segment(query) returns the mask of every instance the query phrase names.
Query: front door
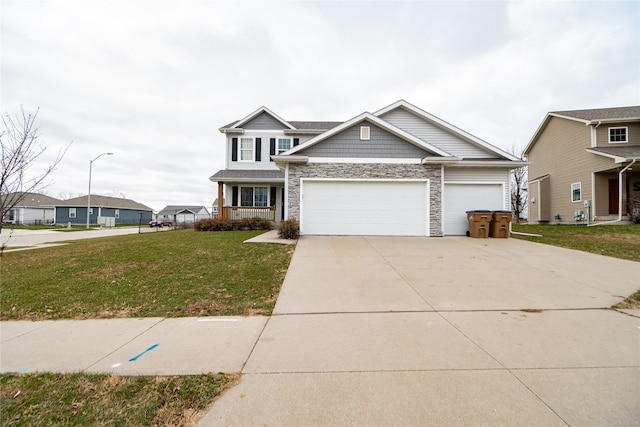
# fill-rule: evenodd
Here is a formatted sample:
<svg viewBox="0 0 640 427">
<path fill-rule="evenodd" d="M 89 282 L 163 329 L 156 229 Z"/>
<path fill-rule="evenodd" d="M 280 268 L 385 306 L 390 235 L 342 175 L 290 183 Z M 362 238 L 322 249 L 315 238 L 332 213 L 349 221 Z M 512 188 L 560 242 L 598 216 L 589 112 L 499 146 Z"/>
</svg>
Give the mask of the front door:
<svg viewBox="0 0 640 427">
<path fill-rule="evenodd" d="M 617 215 L 619 212 L 618 208 L 619 208 L 619 197 L 618 179 L 608 179 L 608 189 L 609 211 L 609 215 Z"/>
</svg>

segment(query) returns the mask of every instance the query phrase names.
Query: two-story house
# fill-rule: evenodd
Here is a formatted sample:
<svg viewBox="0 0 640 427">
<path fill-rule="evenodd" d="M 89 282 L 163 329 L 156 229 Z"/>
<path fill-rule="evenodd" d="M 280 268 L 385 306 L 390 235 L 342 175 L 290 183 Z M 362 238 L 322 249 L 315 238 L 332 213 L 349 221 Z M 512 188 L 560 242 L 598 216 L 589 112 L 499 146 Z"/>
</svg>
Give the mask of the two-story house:
<svg viewBox="0 0 640 427">
<path fill-rule="evenodd" d="M 210 180 L 218 183 L 218 217 L 232 219 L 259 217 L 277 222 L 285 218 L 285 174 L 275 163 L 272 156 L 279 155 L 321 133 L 336 126 L 340 122 L 298 121 L 287 122 L 266 107 L 261 107 L 242 119 L 222 127 L 218 130 L 226 136 L 226 148 L 225 169 L 214 174 Z M 223 206 L 225 200 L 231 204 Z"/>
<path fill-rule="evenodd" d="M 541 223 L 549 222 L 602 221 L 619 221 L 629 219 L 634 202 L 640 204 L 640 128 L 640 106 L 551 112 L 546 115 L 523 154 L 530 163 L 528 168 L 529 184 L 529 221 Z"/>
<path fill-rule="evenodd" d="M 226 136 L 227 151 L 226 168 L 214 174 L 210 179 L 218 184 L 218 200 L 230 202 L 229 206 L 218 206 L 222 218 L 261 216 L 274 220 L 298 218 L 301 234 L 348 235 L 398 235 L 423 236 L 464 235 L 469 230 L 466 211 L 475 209 L 504 210 L 510 207 L 510 170 L 527 163 L 405 101 L 401 100 L 373 113 L 366 112 L 344 122 L 288 122 L 263 106 L 245 118 L 220 128 Z"/>
</svg>

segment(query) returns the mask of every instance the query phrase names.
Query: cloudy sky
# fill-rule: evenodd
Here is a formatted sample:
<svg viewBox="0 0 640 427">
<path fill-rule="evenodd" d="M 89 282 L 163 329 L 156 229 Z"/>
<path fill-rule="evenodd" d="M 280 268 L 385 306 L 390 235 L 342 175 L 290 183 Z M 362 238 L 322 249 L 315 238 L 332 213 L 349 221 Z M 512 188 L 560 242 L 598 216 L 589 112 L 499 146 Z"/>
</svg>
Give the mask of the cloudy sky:
<svg viewBox="0 0 640 427">
<path fill-rule="evenodd" d="M 286 120 L 345 121 L 365 111 L 373 112 L 401 98 L 503 149 L 525 146 L 548 111 L 640 105 L 640 1 L 576 2 L 402 2 L 301 2 L 125 1 L 1 0 L 1 108 L 4 115 L 39 108 L 37 123 L 48 150 L 41 160 L 50 161 L 61 147 L 73 142 L 45 192 L 53 197 L 86 195 L 90 160 L 103 152 L 114 152 L 93 163 L 92 194 L 125 196 L 159 210 L 168 204 L 212 205 L 216 186 L 207 178 L 224 166 L 224 136 L 217 129 L 265 105 Z"/>
</svg>

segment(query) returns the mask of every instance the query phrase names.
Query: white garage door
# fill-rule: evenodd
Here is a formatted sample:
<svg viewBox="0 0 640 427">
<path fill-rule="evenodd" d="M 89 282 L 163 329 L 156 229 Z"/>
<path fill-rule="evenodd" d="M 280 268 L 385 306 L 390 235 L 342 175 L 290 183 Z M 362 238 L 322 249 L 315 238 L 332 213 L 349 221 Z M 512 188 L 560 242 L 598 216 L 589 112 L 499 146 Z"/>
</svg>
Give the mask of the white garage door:
<svg viewBox="0 0 640 427">
<path fill-rule="evenodd" d="M 444 235 L 465 235 L 468 230 L 468 223 L 466 211 L 475 210 L 505 210 L 504 203 L 503 185 L 499 184 L 449 184 L 445 183 L 444 204 Z"/>
<path fill-rule="evenodd" d="M 325 181 L 303 180 L 301 186 L 301 233 L 306 234 L 333 235 L 390 235 L 421 236 L 428 235 L 428 181 Z"/>
</svg>

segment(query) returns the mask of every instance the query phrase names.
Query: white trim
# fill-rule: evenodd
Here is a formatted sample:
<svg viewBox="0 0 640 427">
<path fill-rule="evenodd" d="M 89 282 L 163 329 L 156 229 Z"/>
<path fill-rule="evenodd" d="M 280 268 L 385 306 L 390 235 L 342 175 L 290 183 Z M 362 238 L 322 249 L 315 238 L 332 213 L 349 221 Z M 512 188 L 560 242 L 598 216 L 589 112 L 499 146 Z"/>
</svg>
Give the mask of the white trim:
<svg viewBox="0 0 640 427">
<path fill-rule="evenodd" d="M 418 158 L 364 158 L 360 157 L 348 158 L 320 157 L 308 157 L 308 163 L 331 163 L 354 164 L 368 164 L 366 163 L 375 164 L 421 164 L 422 160 Z"/>
<path fill-rule="evenodd" d="M 276 155 L 279 155 L 289 150 L 293 147 L 293 140 L 294 138 L 286 136 L 282 137 L 276 137 L 276 148 L 275 146 Z M 285 150 L 280 151 L 279 145 L 280 139 L 285 140 L 289 140 L 289 146 L 290 147 Z"/>
<path fill-rule="evenodd" d="M 443 236 L 444 236 L 444 214 L 445 192 L 445 184 L 444 180 L 445 176 L 445 171 L 444 164 L 441 164 L 441 171 L 440 180 L 441 184 L 440 193 L 441 197 L 439 211 L 440 209 L 441 222 L 440 226 L 441 225 L 440 229 Z"/>
<path fill-rule="evenodd" d="M 360 126 L 360 140 L 370 140 L 370 126 Z"/>
<path fill-rule="evenodd" d="M 238 138 L 238 142 L 237 151 L 238 149 L 237 158 L 237 162 L 248 163 L 256 163 L 255 159 L 256 147 L 256 142 L 255 139 L 257 138 L 252 136 L 248 137 L 244 136 L 246 137 L 242 137 Z M 250 140 L 248 139 L 252 140 L 252 146 L 251 159 L 249 160 L 243 160 L 242 157 L 242 140 Z"/>
<path fill-rule="evenodd" d="M 427 205 L 427 209 L 425 209 L 425 223 L 424 236 L 430 237 L 430 212 L 431 208 L 430 191 L 430 178 L 404 178 L 398 179 L 384 178 L 380 179 L 376 178 L 371 179 L 361 178 L 300 178 L 299 211 L 300 217 L 299 219 L 300 233 L 304 234 L 303 224 L 304 222 L 303 214 L 304 210 L 304 186 L 305 182 L 363 182 L 367 183 L 388 182 L 394 183 L 411 182 L 425 183 L 425 202 Z"/>
<path fill-rule="evenodd" d="M 240 120 L 233 125 L 228 129 L 236 129 L 240 128 L 240 126 L 261 114 L 261 113 L 265 112 L 270 115 L 275 119 L 290 129 L 296 129 L 286 121 L 270 110 L 266 106 L 262 106 L 244 118 Z"/>
<path fill-rule="evenodd" d="M 451 163 L 447 163 L 447 167 L 506 167 L 510 169 L 513 169 L 524 166 L 527 166 L 531 163 L 527 161 L 495 161 L 489 160 L 485 161 L 481 160 L 464 160 L 459 162 Z"/>
<path fill-rule="evenodd" d="M 595 218 L 596 206 L 596 200 L 595 193 L 596 191 L 595 172 L 591 172 L 591 186 L 592 190 L 591 205 L 591 210 L 590 208 L 591 217 L 587 219 L 592 222 Z"/>
<path fill-rule="evenodd" d="M 590 131 L 591 144 L 591 148 L 596 148 L 597 146 L 597 125 L 595 126 L 591 126 Z"/>
<path fill-rule="evenodd" d="M 284 180 L 284 190 L 285 188 L 284 194 L 285 198 L 284 205 L 284 217 L 285 219 L 289 219 L 289 166 L 288 162 L 285 166 L 284 175 L 285 175 Z"/>
<path fill-rule="evenodd" d="M 571 183 L 570 188 L 570 199 L 572 203 L 575 203 L 582 202 L 582 189 L 581 182 L 577 182 L 575 183 Z M 573 200 L 573 196 L 574 190 L 573 186 L 575 185 L 579 185 L 580 197 L 580 199 L 578 200 Z"/>
<path fill-rule="evenodd" d="M 605 157 L 609 158 L 614 160 L 614 163 L 622 163 L 633 160 L 640 160 L 640 156 L 628 157 L 623 157 L 613 154 L 597 151 L 589 149 L 586 149 L 587 152 Z"/>
<path fill-rule="evenodd" d="M 607 128 L 607 133 L 608 143 L 613 144 L 625 144 L 629 142 L 628 126 L 613 126 Z M 625 140 L 623 141 L 612 141 L 611 138 L 611 130 L 615 130 L 613 129 L 624 129 L 625 131 Z"/>
</svg>

